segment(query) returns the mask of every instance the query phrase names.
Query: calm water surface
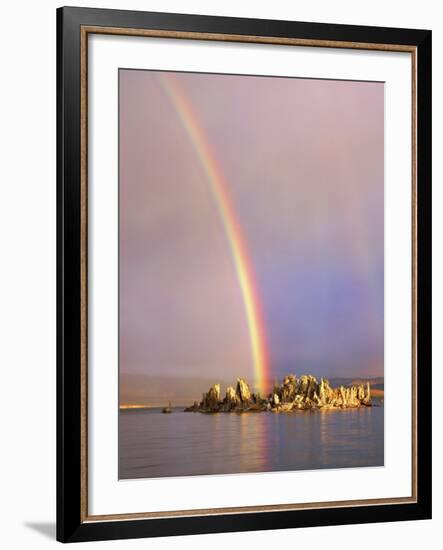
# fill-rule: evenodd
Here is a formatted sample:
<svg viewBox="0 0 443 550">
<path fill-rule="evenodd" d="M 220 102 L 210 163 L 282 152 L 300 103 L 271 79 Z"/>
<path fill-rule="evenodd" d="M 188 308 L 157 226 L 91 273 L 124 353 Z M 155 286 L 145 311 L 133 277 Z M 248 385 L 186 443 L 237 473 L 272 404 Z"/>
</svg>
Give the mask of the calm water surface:
<svg viewBox="0 0 443 550">
<path fill-rule="evenodd" d="M 241 414 L 229 413 L 207 414 L 182 412 L 182 408 L 173 410 L 172 414 L 162 414 L 160 409 L 121 412 L 119 429 L 120 479 L 215 474 L 221 474 L 329 468 L 380 466 L 384 465 L 384 445 L 383 428 L 384 407 L 328 411 L 299 411 L 291 413 L 251 413 Z"/>
</svg>

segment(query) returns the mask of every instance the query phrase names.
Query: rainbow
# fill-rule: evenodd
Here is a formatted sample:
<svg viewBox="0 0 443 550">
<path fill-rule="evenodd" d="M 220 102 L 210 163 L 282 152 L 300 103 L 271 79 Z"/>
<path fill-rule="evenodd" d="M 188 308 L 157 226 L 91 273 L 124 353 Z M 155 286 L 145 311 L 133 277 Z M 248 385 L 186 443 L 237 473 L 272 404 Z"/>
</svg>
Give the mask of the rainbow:
<svg viewBox="0 0 443 550">
<path fill-rule="evenodd" d="M 244 306 L 250 342 L 256 390 L 263 393 L 269 390 L 269 382 L 268 378 L 269 366 L 267 349 L 262 311 L 252 266 L 248 254 L 241 228 L 238 222 L 226 182 L 213 152 L 195 113 L 190 103 L 181 89 L 177 79 L 170 74 L 161 74 L 159 78 L 163 89 L 173 105 L 182 125 L 188 136 L 196 154 L 206 175 L 213 198 L 226 234 L 232 256 Z"/>
</svg>

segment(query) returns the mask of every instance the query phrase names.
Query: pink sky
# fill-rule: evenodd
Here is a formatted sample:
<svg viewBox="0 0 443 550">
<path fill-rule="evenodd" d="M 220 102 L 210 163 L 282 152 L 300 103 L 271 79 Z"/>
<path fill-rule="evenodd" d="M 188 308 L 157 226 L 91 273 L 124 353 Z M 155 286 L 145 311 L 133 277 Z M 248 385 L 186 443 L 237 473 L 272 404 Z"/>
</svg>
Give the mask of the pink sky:
<svg viewBox="0 0 443 550">
<path fill-rule="evenodd" d="M 384 85 L 376 83 L 177 73 L 173 75 L 192 107 L 226 180 L 256 277 L 265 320 L 271 375 L 279 377 L 288 372 L 335 376 L 378 376 L 383 374 L 383 179 Z M 155 71 L 120 70 L 120 372 L 184 377 L 197 375 L 252 378 L 251 352 L 239 286 L 223 227 L 210 192 L 206 174 Z"/>
</svg>

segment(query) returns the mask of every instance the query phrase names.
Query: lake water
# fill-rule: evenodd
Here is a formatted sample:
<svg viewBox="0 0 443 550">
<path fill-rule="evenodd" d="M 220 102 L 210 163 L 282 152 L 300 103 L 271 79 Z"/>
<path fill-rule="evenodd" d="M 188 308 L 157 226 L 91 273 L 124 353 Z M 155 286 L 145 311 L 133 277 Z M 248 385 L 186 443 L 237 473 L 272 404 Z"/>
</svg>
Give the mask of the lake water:
<svg viewBox="0 0 443 550">
<path fill-rule="evenodd" d="M 119 441 L 120 479 L 148 478 L 170 476 L 221 474 L 356 467 L 380 466 L 384 465 L 384 408 L 380 406 L 362 409 L 297 411 L 292 413 L 220 413 L 216 414 L 184 413 L 182 408 L 173 409 L 172 414 L 162 414 L 161 409 L 136 410 L 120 412 Z"/>
</svg>

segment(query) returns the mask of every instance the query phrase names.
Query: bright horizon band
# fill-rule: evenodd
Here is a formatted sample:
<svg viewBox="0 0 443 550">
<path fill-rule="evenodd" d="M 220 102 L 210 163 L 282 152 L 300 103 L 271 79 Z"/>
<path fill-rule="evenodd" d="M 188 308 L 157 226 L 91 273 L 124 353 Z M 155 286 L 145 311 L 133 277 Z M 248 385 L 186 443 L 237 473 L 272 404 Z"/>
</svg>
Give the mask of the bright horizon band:
<svg viewBox="0 0 443 550">
<path fill-rule="evenodd" d="M 198 121 L 198 118 L 176 80 L 172 75 L 160 74 L 159 80 L 163 89 L 171 101 L 206 175 L 213 198 L 223 224 L 233 259 L 244 305 L 250 342 L 256 390 L 263 393 L 269 390 L 269 366 L 267 346 L 265 335 L 261 304 L 258 295 L 253 268 L 250 261 L 241 228 L 237 220 L 235 212 L 223 174 L 216 161 L 215 156 Z"/>
</svg>

